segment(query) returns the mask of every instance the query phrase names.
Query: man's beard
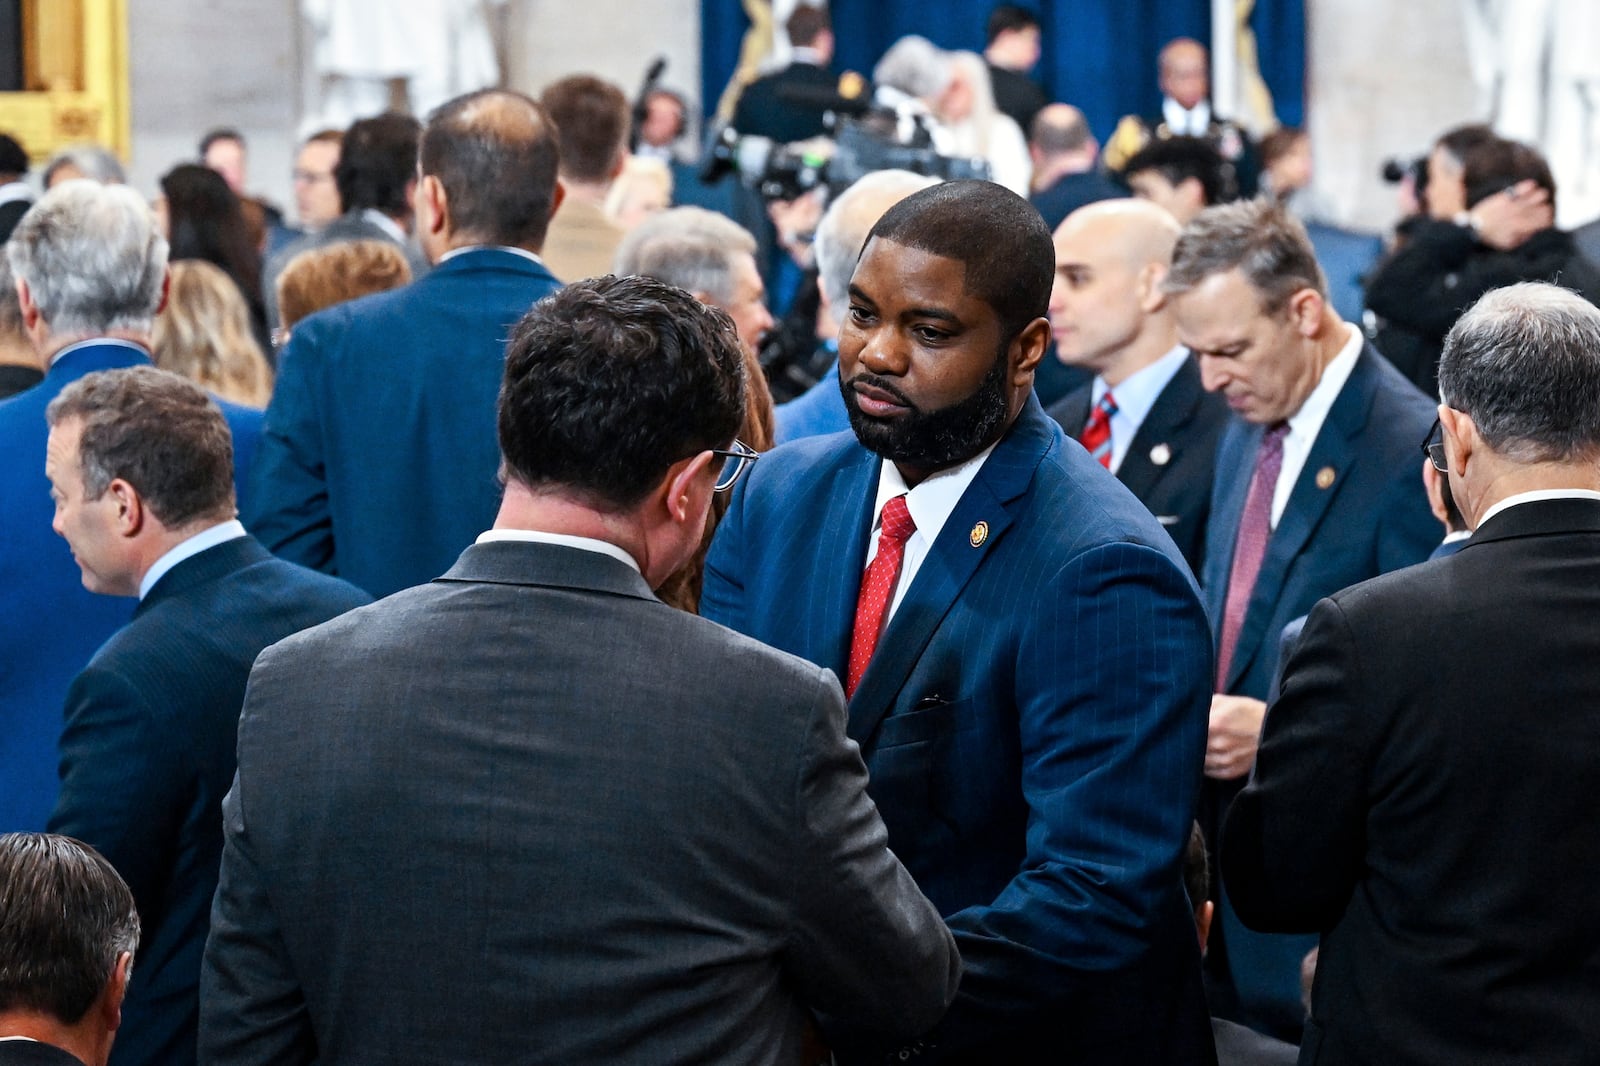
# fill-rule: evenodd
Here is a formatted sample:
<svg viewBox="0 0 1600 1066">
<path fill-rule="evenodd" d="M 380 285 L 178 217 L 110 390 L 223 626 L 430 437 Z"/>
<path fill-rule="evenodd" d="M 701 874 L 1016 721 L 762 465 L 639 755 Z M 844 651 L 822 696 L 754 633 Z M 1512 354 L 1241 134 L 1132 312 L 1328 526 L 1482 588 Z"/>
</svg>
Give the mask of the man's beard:
<svg viewBox="0 0 1600 1066">
<path fill-rule="evenodd" d="M 885 459 L 935 472 L 974 457 L 1002 434 L 1009 412 L 1005 385 L 1010 365 L 1003 347 L 993 365 L 970 396 L 947 407 L 927 412 L 915 406 L 893 381 L 862 370 L 847 382 L 841 377 L 841 389 L 852 429 L 863 446 Z M 854 386 L 858 382 L 889 394 L 906 407 L 908 412 L 893 419 L 878 419 L 861 412 Z"/>
</svg>

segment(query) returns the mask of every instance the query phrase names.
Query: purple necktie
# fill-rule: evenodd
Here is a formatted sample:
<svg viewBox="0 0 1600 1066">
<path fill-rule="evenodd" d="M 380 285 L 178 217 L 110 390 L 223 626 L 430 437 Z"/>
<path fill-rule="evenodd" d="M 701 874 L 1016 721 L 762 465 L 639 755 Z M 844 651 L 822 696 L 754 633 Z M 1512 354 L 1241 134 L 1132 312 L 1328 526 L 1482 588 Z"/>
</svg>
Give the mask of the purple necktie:
<svg viewBox="0 0 1600 1066">
<path fill-rule="evenodd" d="M 1236 537 L 1223 617 L 1216 682 L 1218 691 L 1225 692 L 1230 668 L 1253 589 L 1261 567 L 1271 530 L 1272 503 L 1282 465 L 1284 440 L 1288 431 L 1287 423 L 1280 422 L 1268 428 L 1261 439 L 1254 470 Z"/>
</svg>

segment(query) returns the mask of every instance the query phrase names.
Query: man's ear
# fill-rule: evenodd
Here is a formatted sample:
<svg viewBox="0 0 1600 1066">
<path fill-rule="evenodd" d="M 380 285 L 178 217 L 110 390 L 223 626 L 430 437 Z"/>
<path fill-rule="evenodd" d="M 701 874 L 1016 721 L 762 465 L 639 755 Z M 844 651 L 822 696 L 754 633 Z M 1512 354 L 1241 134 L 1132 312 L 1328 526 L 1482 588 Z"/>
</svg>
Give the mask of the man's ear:
<svg viewBox="0 0 1600 1066">
<path fill-rule="evenodd" d="M 1011 367 L 1010 382 L 1015 388 L 1031 388 L 1033 381 L 1034 373 L 1048 347 L 1051 336 L 1048 319 L 1041 317 L 1029 322 L 1012 342 L 1008 353 Z"/>
<path fill-rule="evenodd" d="M 423 175 L 417 187 L 417 199 L 427 205 L 427 221 L 428 231 L 433 234 L 441 234 L 447 232 L 451 224 L 448 196 L 437 176 L 431 175 Z"/>
<path fill-rule="evenodd" d="M 1158 261 L 1150 261 L 1139 271 L 1136 281 L 1136 292 L 1141 311 L 1148 315 L 1160 311 L 1167 303 L 1167 295 L 1162 288 L 1168 273 L 1168 266 Z"/>
<path fill-rule="evenodd" d="M 114 1032 L 120 1027 L 121 1011 L 131 973 L 133 956 L 131 952 L 123 952 L 118 957 L 111 975 L 102 991 L 98 1006 L 106 1032 Z"/>
<path fill-rule="evenodd" d="M 115 526 L 117 534 L 124 538 L 132 538 L 142 532 L 149 515 L 137 490 L 128 482 L 121 478 L 113 478 L 104 495 L 116 504 Z"/>
<path fill-rule="evenodd" d="M 1317 335 L 1322 325 L 1325 300 L 1315 289 L 1303 288 L 1291 295 L 1288 302 L 1288 310 L 1297 332 L 1304 337 L 1313 337 Z"/>
<path fill-rule="evenodd" d="M 712 493 L 715 479 L 702 475 L 715 457 L 708 451 L 703 451 L 675 463 L 669 469 L 664 482 L 666 491 L 663 500 L 668 514 L 673 521 L 680 524 L 694 521 L 697 525 L 703 523 L 703 509 Z"/>
<path fill-rule="evenodd" d="M 20 306 L 24 328 L 30 331 L 36 327 L 42 317 L 37 305 L 32 298 L 31 290 L 26 280 L 17 277 L 15 284 Z"/>
<path fill-rule="evenodd" d="M 158 316 L 163 313 L 169 302 L 172 276 L 170 264 L 164 271 L 159 301 L 155 313 Z"/>
<path fill-rule="evenodd" d="M 1198 178 L 1191 176 L 1181 179 L 1175 187 L 1175 191 L 1198 212 L 1207 206 L 1204 187 Z"/>
<path fill-rule="evenodd" d="M 565 199 L 567 190 L 562 181 L 558 178 L 554 186 L 551 199 L 550 215 L 552 219 Z"/>
<path fill-rule="evenodd" d="M 1479 439 L 1475 424 L 1469 414 L 1454 409 L 1444 404 L 1439 404 L 1438 411 L 1445 451 L 1447 468 L 1458 478 L 1465 476 L 1474 452 L 1477 448 Z M 1457 497 L 1458 505 L 1461 498 Z"/>
</svg>

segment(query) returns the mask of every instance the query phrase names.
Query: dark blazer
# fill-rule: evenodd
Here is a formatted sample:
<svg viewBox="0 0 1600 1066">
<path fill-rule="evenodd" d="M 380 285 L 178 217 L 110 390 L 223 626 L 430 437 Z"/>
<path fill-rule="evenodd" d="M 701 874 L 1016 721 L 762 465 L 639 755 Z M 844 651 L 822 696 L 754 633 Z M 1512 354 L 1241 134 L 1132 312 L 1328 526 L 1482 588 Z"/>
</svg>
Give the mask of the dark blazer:
<svg viewBox="0 0 1600 1066">
<path fill-rule="evenodd" d="M 1039 111 L 1049 102 L 1042 88 L 1026 74 L 986 63 L 990 76 L 995 105 L 998 110 L 1014 120 L 1026 138 L 1030 134 L 1033 121 Z"/>
<path fill-rule="evenodd" d="M 1032 194 L 1030 199 L 1052 231 L 1059 227 L 1066 217 L 1079 208 L 1091 203 L 1128 196 L 1128 190 L 1095 169 L 1086 172 L 1063 175 L 1048 187 Z"/>
<path fill-rule="evenodd" d="M 1198 985 L 1197 942 L 1178 876 L 1198 785 L 1209 698 L 1210 640 L 1187 567 L 1151 515 L 1030 401 L 959 502 L 888 626 L 850 704 L 850 735 L 862 746 L 892 846 L 953 929 L 967 968 L 956 1004 L 930 1038 L 946 1061 L 1017 1062 L 1051 1046 L 1081 1062 L 1210 1062 L 1211 1038 Z M 847 433 L 798 441 L 765 456 L 731 502 L 708 556 L 701 611 L 759 639 L 844 675 L 879 473 L 879 460 Z"/>
<path fill-rule="evenodd" d="M 94 595 L 83 588 L 81 573 L 65 541 L 52 530 L 53 506 L 44 470 L 47 435 L 46 407 L 67 385 L 93 372 L 150 364 L 146 350 L 127 342 L 105 341 L 77 347 L 58 358 L 41 384 L 0 403 L 0 590 L 0 745 L 0 831 L 42 831 L 58 794 L 56 745 L 61 729 L 62 702 L 70 684 L 102 643 L 131 617 L 132 600 Z M 261 425 L 261 412 L 219 402 L 234 437 L 236 479 L 254 452 Z"/>
<path fill-rule="evenodd" d="M 53 1045 L 31 1040 L 0 1040 L 0 1066 L 84 1066 L 81 1060 L 64 1050 Z"/>
<path fill-rule="evenodd" d="M 493 543 L 471 546 L 444 577 L 282 642 L 262 655 L 252 675 L 239 731 L 239 779 L 223 805 L 227 839 L 202 984 L 201 1060 L 214 1064 L 352 1063 L 798 1063 L 807 1005 L 911 1032 L 936 1020 L 953 994 L 961 965 L 936 912 L 886 847 L 886 833 L 865 792 L 866 767 L 845 736 L 842 692 L 823 671 L 660 603 L 631 567 L 593 552 L 544 544 Z M 396 966 L 395 944 L 406 944 L 414 962 Z"/>
<path fill-rule="evenodd" d="M 34 202 L 30 199 L 24 200 L 11 200 L 0 204 L 0 246 L 7 242 L 11 234 Z"/>
<path fill-rule="evenodd" d="M 110 639 L 73 683 L 68 694 L 61 745 L 61 793 L 48 829 L 89 842 L 113 864 L 132 890 L 141 920 L 141 943 L 111 1060 L 114 1066 L 176 1066 L 194 1062 L 200 964 L 222 850 L 221 801 L 233 781 L 237 721 L 251 665 L 263 647 L 369 601 L 369 597 L 345 582 L 275 559 L 252 538 L 244 537 L 216 545 L 178 564 L 156 582 L 127 626 Z"/>
<path fill-rule="evenodd" d="M 543 265 L 509 251 L 481 247 L 454 256 L 412 285 L 329 308 L 298 324 L 282 357 L 253 481 L 259 499 L 245 515 L 247 526 L 278 556 L 345 578 L 377 597 L 427 581 L 443 571 L 492 522 L 500 501 L 496 407 L 509 331 L 533 303 L 560 285 Z"/>
<path fill-rule="evenodd" d="M 1196 573 L 1201 572 L 1216 450 L 1223 430 L 1230 421 L 1226 400 L 1203 389 L 1196 361 L 1187 358 L 1157 398 L 1135 435 L 1115 476 L 1155 515 Z M 1088 421 L 1093 382 L 1074 390 L 1048 410 L 1050 414 L 1074 440 L 1079 438 Z"/>
<path fill-rule="evenodd" d="M 740 96 L 731 125 L 742 135 L 758 135 L 783 143 L 804 140 L 827 133 L 823 118 L 827 108 L 786 100 L 782 90 L 791 89 L 824 94 L 837 91 L 837 78 L 828 70 L 810 63 L 794 62 L 749 84 Z"/>
<path fill-rule="evenodd" d="M 1595 793 L 1600 752 L 1600 550 L 1600 504 L 1586 499 L 1519 504 L 1483 522 L 1462 552 L 1341 591 L 1316 605 L 1288 667 L 1282 696 L 1267 717 L 1255 777 L 1234 805 L 1223 839 L 1222 868 L 1240 917 L 1260 929 L 1321 932 L 1322 943 L 1302 1061 L 1337 1066 L 1348 1063 L 1592 1063 L 1600 1042 L 1600 919 L 1589 878 L 1600 843 Z"/>
</svg>

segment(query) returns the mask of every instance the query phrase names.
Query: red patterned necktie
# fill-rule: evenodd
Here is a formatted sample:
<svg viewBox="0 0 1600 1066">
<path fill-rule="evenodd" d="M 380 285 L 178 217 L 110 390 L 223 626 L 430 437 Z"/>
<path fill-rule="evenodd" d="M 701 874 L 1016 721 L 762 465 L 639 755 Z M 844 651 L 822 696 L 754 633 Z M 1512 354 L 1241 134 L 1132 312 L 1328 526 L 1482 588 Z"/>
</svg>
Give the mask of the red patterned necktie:
<svg viewBox="0 0 1600 1066">
<path fill-rule="evenodd" d="M 1080 443 L 1100 465 L 1110 471 L 1111 466 L 1112 448 L 1110 418 L 1117 412 L 1118 408 L 1112 393 L 1108 390 L 1094 407 L 1080 439 Z"/>
<path fill-rule="evenodd" d="M 916 528 L 906 505 L 905 495 L 891 498 L 883 507 L 877 553 L 864 572 L 856 610 L 846 684 L 846 697 L 853 694 L 875 650 L 888 605 L 893 599 L 903 559 L 905 543 Z"/>
<path fill-rule="evenodd" d="M 1271 530 L 1272 503 L 1282 465 L 1284 440 L 1288 431 L 1288 423 L 1278 423 L 1266 430 L 1260 442 L 1256 463 L 1236 537 L 1223 617 L 1216 682 L 1219 693 L 1225 690 L 1229 671 L 1254 586 L 1261 567 Z"/>
</svg>

